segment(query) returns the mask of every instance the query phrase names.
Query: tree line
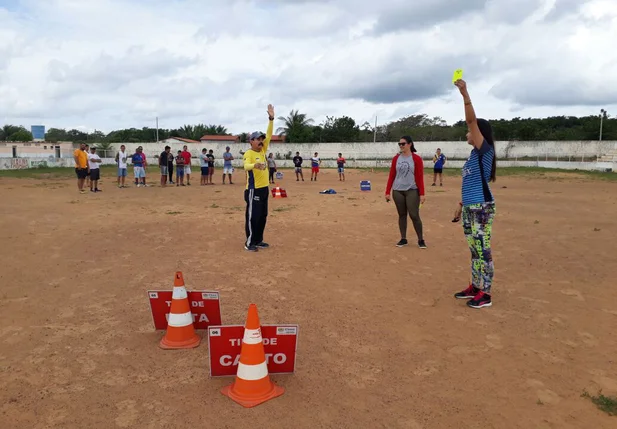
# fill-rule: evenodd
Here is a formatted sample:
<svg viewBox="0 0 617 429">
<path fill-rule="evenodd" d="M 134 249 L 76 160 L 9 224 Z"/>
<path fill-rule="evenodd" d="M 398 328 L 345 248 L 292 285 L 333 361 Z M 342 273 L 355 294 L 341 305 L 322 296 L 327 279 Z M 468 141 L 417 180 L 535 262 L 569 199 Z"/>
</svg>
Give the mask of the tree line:
<svg viewBox="0 0 617 429">
<path fill-rule="evenodd" d="M 415 141 L 457 141 L 464 140 L 467 129 L 465 122 L 461 120 L 449 126 L 441 117 L 430 117 L 425 114 L 412 115 L 375 127 L 369 123 L 357 124 L 354 119 L 348 116 L 335 117 L 329 116 L 319 125 L 306 114 L 293 109 L 287 116 L 281 116 L 277 118 L 280 125 L 276 130 L 277 135 L 285 136 L 286 141 L 295 143 L 314 142 L 389 142 L 398 140 L 402 135 L 411 135 Z M 519 140 L 523 141 L 544 140 L 598 140 L 600 136 L 600 116 L 591 115 L 582 117 L 566 116 L 558 116 L 542 118 L 531 118 L 495 119 L 491 120 L 496 140 L 508 141 Z M 68 130 L 50 127 L 45 136 L 48 142 L 68 141 L 107 144 L 121 142 L 147 143 L 172 137 L 180 137 L 199 141 L 203 135 L 229 135 L 227 128 L 221 125 L 185 125 L 176 129 L 157 129 L 149 127 L 115 130 L 106 134 L 100 131 L 94 131 L 89 133 L 74 129 Z M 6 124 L 0 128 L 0 141 L 32 141 L 32 135 L 25 127 Z M 617 117 L 611 118 L 603 112 L 602 125 L 602 140 L 617 140 Z M 246 142 L 248 133 L 238 134 L 241 142 Z"/>
</svg>

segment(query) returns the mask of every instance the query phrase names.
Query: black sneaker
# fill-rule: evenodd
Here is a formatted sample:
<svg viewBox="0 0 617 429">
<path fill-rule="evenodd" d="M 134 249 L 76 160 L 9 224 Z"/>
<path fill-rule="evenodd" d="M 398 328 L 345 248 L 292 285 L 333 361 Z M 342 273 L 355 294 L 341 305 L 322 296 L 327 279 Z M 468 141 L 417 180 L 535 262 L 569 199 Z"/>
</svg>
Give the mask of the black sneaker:
<svg viewBox="0 0 617 429">
<path fill-rule="evenodd" d="M 455 294 L 454 295 L 455 298 L 460 299 L 471 299 L 475 297 L 480 291 L 481 290 L 472 285 L 469 285 L 466 289 L 462 291 Z"/>
<path fill-rule="evenodd" d="M 262 242 L 258 244 L 257 243 L 256 247 L 261 249 L 265 249 L 270 247 L 268 243 Z"/>
<path fill-rule="evenodd" d="M 258 250 L 258 248 L 256 246 L 252 245 L 248 246 L 245 244 L 244 248 L 246 251 L 253 252 L 257 252 Z"/>
<path fill-rule="evenodd" d="M 395 245 L 398 247 L 403 247 L 408 245 L 408 240 L 406 239 L 402 239 Z"/>
<path fill-rule="evenodd" d="M 426 244 L 424 240 L 420 240 L 419 242 L 418 240 L 418 247 L 422 249 L 426 249 L 427 248 Z"/>
<path fill-rule="evenodd" d="M 467 306 L 478 309 L 485 307 L 489 307 L 492 306 L 491 296 L 481 291 L 474 297 L 474 298 L 467 302 Z"/>
</svg>

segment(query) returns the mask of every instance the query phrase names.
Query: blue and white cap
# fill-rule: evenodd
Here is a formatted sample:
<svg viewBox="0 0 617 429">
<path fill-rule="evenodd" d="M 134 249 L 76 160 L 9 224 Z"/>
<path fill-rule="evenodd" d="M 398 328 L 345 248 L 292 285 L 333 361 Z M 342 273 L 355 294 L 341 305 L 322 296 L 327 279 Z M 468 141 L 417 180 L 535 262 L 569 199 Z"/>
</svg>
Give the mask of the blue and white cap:
<svg viewBox="0 0 617 429">
<path fill-rule="evenodd" d="M 261 137 L 265 138 L 266 136 L 263 132 L 257 131 L 253 132 L 249 135 L 249 141 L 255 139 L 261 138 Z"/>
</svg>

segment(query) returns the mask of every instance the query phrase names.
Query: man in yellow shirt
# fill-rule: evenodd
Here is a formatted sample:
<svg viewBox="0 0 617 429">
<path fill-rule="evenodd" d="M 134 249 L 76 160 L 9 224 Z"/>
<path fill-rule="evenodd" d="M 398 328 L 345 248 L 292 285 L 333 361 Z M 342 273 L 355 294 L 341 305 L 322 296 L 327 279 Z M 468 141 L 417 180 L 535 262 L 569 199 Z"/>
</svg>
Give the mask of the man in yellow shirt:
<svg viewBox="0 0 617 429">
<path fill-rule="evenodd" d="M 269 184 L 267 160 L 266 154 L 273 133 L 274 107 L 268 104 L 267 110 L 269 121 L 266 134 L 259 132 L 254 132 L 249 135 L 249 140 L 251 147 L 247 152 L 243 154 L 243 162 L 246 173 L 247 182 L 244 197 L 247 204 L 245 222 L 246 235 L 245 250 L 255 252 L 270 246 L 262 240 L 266 224 L 268 212 Z"/>
<path fill-rule="evenodd" d="M 85 180 L 87 176 L 88 170 L 88 156 L 85 150 L 86 146 L 85 143 L 81 143 L 79 148 L 75 150 L 73 155 L 75 163 L 75 169 L 78 180 L 78 188 L 81 194 L 86 193 L 83 189 Z"/>
</svg>

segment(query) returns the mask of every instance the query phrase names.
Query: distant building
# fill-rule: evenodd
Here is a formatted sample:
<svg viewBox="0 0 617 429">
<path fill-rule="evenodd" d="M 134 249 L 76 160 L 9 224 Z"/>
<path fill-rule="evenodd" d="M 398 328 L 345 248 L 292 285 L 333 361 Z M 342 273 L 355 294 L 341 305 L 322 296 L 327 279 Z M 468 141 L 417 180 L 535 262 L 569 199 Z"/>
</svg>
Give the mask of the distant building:
<svg viewBox="0 0 617 429">
<path fill-rule="evenodd" d="M 72 157 L 74 148 L 72 142 L 59 142 L 55 143 L 47 142 L 36 142 L 0 142 L 0 158 L 57 158 Z"/>
<path fill-rule="evenodd" d="M 45 126 L 43 125 L 32 125 L 31 128 L 31 133 L 33 136 L 33 140 L 34 142 L 38 142 L 45 141 Z"/>
<path fill-rule="evenodd" d="M 239 143 L 240 141 L 239 137 L 238 136 L 228 135 L 205 135 L 201 137 L 200 141 L 203 143 Z"/>
<path fill-rule="evenodd" d="M 159 144 L 171 145 L 172 144 L 180 144 L 184 145 L 185 144 L 189 145 L 194 144 L 199 144 L 200 142 L 195 140 L 178 137 L 170 137 L 170 138 L 159 141 Z"/>
</svg>

